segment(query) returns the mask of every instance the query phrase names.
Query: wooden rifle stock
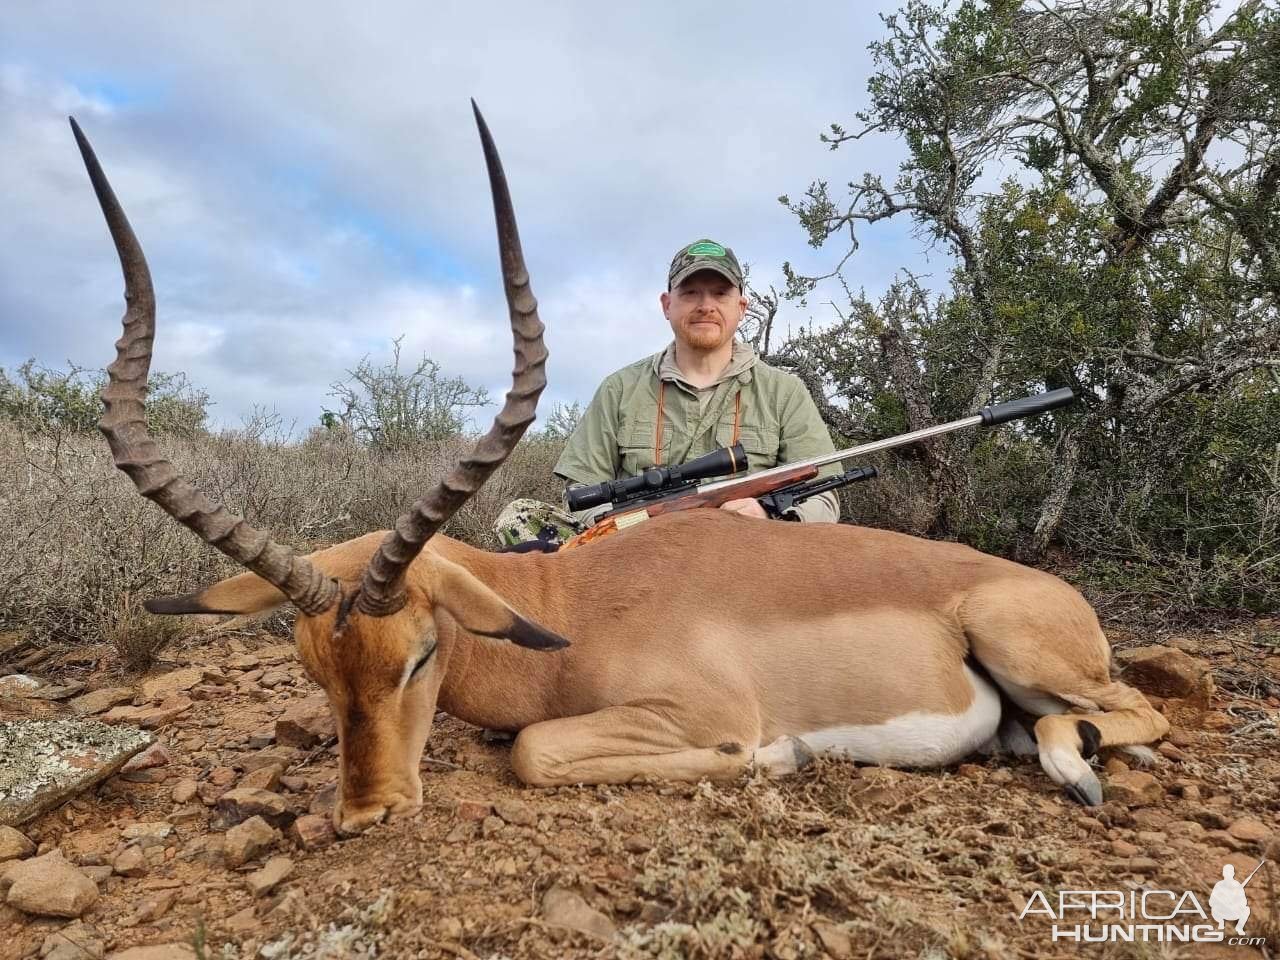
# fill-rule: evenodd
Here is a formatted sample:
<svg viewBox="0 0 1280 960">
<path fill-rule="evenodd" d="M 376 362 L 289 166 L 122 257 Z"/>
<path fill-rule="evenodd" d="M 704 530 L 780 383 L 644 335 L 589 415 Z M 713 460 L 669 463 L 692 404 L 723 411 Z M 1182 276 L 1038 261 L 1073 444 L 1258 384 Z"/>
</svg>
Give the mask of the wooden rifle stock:
<svg viewBox="0 0 1280 960">
<path fill-rule="evenodd" d="M 789 469 L 770 471 L 769 475 L 759 474 L 721 485 L 709 490 L 699 490 L 658 500 L 616 513 L 601 520 L 587 530 L 567 541 L 559 547 L 561 551 L 584 545 L 626 528 L 663 514 L 698 508 L 718 508 L 732 500 L 760 497 L 791 484 L 808 481 L 817 475 L 819 468 L 809 463 Z"/>
</svg>

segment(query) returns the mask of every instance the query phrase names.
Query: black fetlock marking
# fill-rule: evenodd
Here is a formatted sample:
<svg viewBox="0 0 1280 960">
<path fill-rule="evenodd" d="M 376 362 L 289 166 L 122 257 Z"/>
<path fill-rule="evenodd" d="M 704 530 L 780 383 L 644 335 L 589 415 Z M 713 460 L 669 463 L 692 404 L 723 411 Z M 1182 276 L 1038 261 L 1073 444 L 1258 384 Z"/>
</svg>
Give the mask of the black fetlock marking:
<svg viewBox="0 0 1280 960">
<path fill-rule="evenodd" d="M 1101 735 L 1099 729 L 1093 724 L 1086 720 L 1079 720 L 1077 724 L 1077 730 L 1082 742 L 1081 753 L 1086 760 L 1095 757 L 1101 745 Z"/>
</svg>

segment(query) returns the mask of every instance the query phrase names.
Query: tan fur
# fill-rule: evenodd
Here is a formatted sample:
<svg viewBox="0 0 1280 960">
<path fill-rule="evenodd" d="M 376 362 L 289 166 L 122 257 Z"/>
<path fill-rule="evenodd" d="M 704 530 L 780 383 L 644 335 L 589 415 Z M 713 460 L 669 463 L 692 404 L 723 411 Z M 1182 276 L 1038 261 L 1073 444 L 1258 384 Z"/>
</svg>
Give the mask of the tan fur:
<svg viewBox="0 0 1280 960">
<path fill-rule="evenodd" d="M 778 739 L 844 725 L 875 725 L 914 712 L 958 716 L 973 700 L 962 666 L 969 657 L 1000 680 L 1070 703 L 1094 703 L 1106 713 L 1089 716 L 1106 745 L 1150 742 L 1168 727 L 1138 692 L 1109 680 L 1109 649 L 1092 610 L 1075 589 L 1047 574 L 958 545 L 845 525 L 788 525 L 706 510 L 668 515 L 563 554 L 490 554 L 437 535 L 407 573 L 410 604 L 398 614 L 378 619 L 352 613 L 335 633 L 336 612 L 297 620 L 301 659 L 330 696 L 342 741 L 341 829 L 358 829 L 389 811 L 414 809 L 422 797 L 417 767 L 436 707 L 483 727 L 520 731 L 511 756 L 516 775 L 531 784 L 622 782 L 640 778 L 734 777 L 750 764 L 753 751 Z M 352 591 L 383 534 L 372 534 L 310 555 L 310 561 Z M 198 594 L 238 613 L 279 602 L 279 594 L 245 573 Z M 571 641 L 569 648 L 545 653 L 476 636 L 512 630 L 521 617 Z M 1078 717 L 1047 716 L 1035 724 L 1043 761 L 1050 746 L 1079 754 Z M 403 671 L 433 642 L 439 646 L 422 676 L 402 687 Z M 1093 776 L 1058 754 L 1064 785 Z"/>
</svg>

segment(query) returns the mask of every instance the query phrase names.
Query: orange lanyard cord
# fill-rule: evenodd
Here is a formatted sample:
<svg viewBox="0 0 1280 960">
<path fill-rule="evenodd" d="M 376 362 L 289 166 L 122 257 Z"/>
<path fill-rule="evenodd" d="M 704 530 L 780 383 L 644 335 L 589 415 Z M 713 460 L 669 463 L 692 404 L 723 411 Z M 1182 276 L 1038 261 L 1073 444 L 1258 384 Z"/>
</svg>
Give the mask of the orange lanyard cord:
<svg viewBox="0 0 1280 960">
<path fill-rule="evenodd" d="M 654 466 L 661 465 L 662 461 L 663 422 L 664 408 L 665 379 L 660 384 L 657 402 L 657 411 L 655 435 L 654 460 Z"/>
</svg>

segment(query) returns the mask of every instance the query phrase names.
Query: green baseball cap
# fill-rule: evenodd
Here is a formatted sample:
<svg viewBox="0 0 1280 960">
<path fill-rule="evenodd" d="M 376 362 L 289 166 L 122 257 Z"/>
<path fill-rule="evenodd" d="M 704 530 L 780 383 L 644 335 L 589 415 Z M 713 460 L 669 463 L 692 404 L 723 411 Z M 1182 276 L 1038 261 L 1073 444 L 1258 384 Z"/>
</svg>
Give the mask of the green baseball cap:
<svg viewBox="0 0 1280 960">
<path fill-rule="evenodd" d="M 675 255 L 669 269 L 668 290 L 673 289 L 694 273 L 704 270 L 711 270 L 726 278 L 741 290 L 743 286 L 743 272 L 738 260 L 731 249 L 711 240 L 703 238 L 681 248 Z"/>
</svg>

